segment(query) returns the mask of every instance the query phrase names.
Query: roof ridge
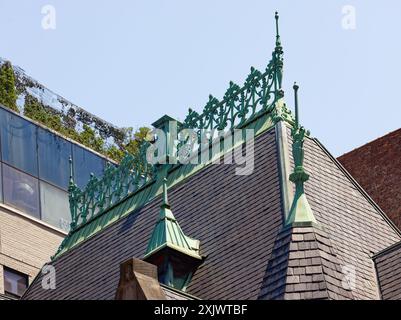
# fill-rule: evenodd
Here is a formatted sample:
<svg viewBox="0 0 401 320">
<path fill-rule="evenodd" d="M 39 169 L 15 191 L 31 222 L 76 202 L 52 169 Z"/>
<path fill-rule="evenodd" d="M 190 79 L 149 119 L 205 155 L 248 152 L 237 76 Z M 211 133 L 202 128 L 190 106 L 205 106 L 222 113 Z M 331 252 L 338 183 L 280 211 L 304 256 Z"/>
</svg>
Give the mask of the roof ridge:
<svg viewBox="0 0 401 320">
<path fill-rule="evenodd" d="M 264 114 L 270 114 L 271 118 L 274 123 L 280 120 L 284 120 L 293 123 L 292 115 L 283 102 L 284 92 L 282 88 L 283 64 L 283 51 L 278 30 L 278 15 L 276 11 L 275 15 L 276 27 L 276 42 L 272 56 L 263 73 L 252 67 L 242 87 L 230 82 L 229 87 L 221 101 L 211 95 L 202 112 L 198 113 L 190 109 L 183 123 L 178 124 L 179 129 L 192 129 L 196 131 L 197 142 L 201 144 L 199 132 L 204 129 L 213 130 L 219 130 L 243 128 Z M 149 163 L 147 154 L 148 148 L 152 143 L 145 140 L 139 145 L 140 153 L 134 157 L 128 154 L 124 157 L 118 168 L 108 168 L 101 179 L 91 178 L 83 191 L 71 183 L 69 196 L 72 221 L 71 226 L 72 231 L 81 224 L 85 224 L 87 220 L 123 198 L 134 189 L 140 188 L 157 176 L 158 172 L 154 163 Z M 94 199 L 94 194 L 101 194 L 111 190 L 118 190 L 107 197 L 100 197 L 100 200 Z M 187 141 L 179 141 L 177 153 L 186 145 Z M 164 131 L 169 129 L 162 127 L 156 128 Z M 163 122 L 171 118 L 165 115 Z M 124 179 L 124 186 L 118 179 Z M 158 120 L 153 125 L 158 126 Z M 179 140 L 173 136 L 173 140 Z M 123 171 L 125 176 L 121 176 Z M 129 176 L 134 176 L 133 180 Z M 92 202 L 88 205 L 87 201 Z"/>
<path fill-rule="evenodd" d="M 161 179 L 153 179 L 125 197 L 116 202 L 110 207 L 89 219 L 85 224 L 78 226 L 75 230 L 71 230 L 60 245 L 52 260 L 57 258 L 76 245 L 98 233 L 127 215 L 135 212 L 146 205 L 153 199 L 161 194 L 162 185 L 161 184 Z M 169 168 L 168 172 L 169 188 L 170 188 L 183 182 L 187 179 L 201 171 L 214 162 L 211 159 L 208 163 L 194 165 L 186 164 L 178 164 Z M 247 125 L 255 130 L 255 136 L 257 136 L 274 129 L 274 124 L 270 120 L 270 114 L 262 114 Z M 239 141 L 237 145 L 233 145 L 231 149 L 224 151 L 229 151 L 237 147 L 245 141 Z M 124 213 L 121 208 L 125 202 L 129 203 L 124 205 Z M 97 226 L 90 226 L 95 222 Z M 88 227 L 92 232 L 87 231 Z M 115 215 L 119 215 L 116 220 Z M 81 238 L 83 234 L 85 239 Z"/>
<path fill-rule="evenodd" d="M 283 51 L 278 31 L 278 14 L 276 11 L 275 15 L 276 25 L 276 41 L 272 57 L 263 73 L 252 67 L 250 73 L 241 87 L 231 82 L 222 100 L 219 101 L 211 95 L 201 115 L 190 109 L 188 115 L 182 124 L 178 124 L 181 129 L 195 129 L 198 133 L 204 129 L 213 130 L 255 128 L 261 132 L 268 129 L 278 122 L 283 120 L 293 125 L 294 120 L 290 110 L 288 110 L 283 100 L 284 92 L 282 88 L 283 58 Z M 124 201 L 132 201 L 136 194 L 150 187 L 151 189 L 160 187 L 160 180 L 158 176 L 161 171 L 155 164 L 148 162 L 147 153 L 151 141 L 142 141 L 137 155 L 126 154 L 117 168 L 107 167 L 102 178 L 91 177 L 86 187 L 82 190 L 71 180 L 69 188 L 69 197 L 71 216 L 71 231 L 57 251 L 56 256 L 63 250 L 66 244 L 74 235 L 75 231 L 101 216 L 105 216 L 110 211 L 116 208 Z M 153 196 L 158 195 L 158 190 L 153 190 Z M 235 146 L 227 150 L 223 150 L 223 153 L 232 150 Z M 178 149 L 186 144 L 178 144 Z M 212 158 L 206 164 L 212 163 Z M 242 136 L 242 140 L 238 145 L 244 142 Z M 173 165 L 168 164 L 171 169 Z M 222 151 L 220 146 L 220 156 Z M 195 171 L 190 168 L 190 172 Z"/>
</svg>

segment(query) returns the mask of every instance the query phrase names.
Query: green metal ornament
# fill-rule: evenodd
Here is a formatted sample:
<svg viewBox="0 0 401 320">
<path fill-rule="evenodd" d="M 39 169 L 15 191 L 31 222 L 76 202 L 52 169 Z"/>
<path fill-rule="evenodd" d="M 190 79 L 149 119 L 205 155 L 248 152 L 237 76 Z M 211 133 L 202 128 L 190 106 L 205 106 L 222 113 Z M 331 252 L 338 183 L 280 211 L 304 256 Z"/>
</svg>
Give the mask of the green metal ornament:
<svg viewBox="0 0 401 320">
<path fill-rule="evenodd" d="M 285 223 L 286 226 L 290 225 L 306 223 L 317 223 L 307 199 L 304 190 L 304 183 L 309 179 L 309 175 L 306 173 L 303 165 L 304 161 L 304 150 L 303 146 L 306 132 L 304 128 L 299 125 L 298 100 L 298 85 L 295 83 L 293 87 L 295 98 L 295 109 L 296 113 L 295 124 L 292 129 L 292 139 L 293 137 L 292 151 L 294 162 L 294 172 L 290 174 L 289 178 L 295 185 L 295 193 L 291 208 Z"/>
</svg>

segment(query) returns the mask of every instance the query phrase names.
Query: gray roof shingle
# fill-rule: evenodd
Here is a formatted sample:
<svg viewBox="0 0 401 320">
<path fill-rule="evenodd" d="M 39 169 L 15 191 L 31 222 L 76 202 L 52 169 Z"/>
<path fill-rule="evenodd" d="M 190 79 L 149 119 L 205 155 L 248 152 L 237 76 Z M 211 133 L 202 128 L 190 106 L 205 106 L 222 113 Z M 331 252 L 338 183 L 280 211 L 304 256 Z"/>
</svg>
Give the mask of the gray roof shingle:
<svg viewBox="0 0 401 320">
<path fill-rule="evenodd" d="M 305 190 L 311 207 L 317 220 L 327 232 L 340 263 L 350 269 L 355 268 L 355 287 L 353 294 L 355 299 L 379 299 L 375 273 L 372 258 L 373 254 L 383 250 L 401 239 L 399 232 L 391 222 L 367 196 L 352 178 L 348 176 L 342 167 L 324 148 L 316 139 L 305 139 L 305 169 L 310 174 L 310 178 L 305 185 Z"/>
<path fill-rule="evenodd" d="M 279 155 L 274 127 L 256 137 L 254 154 L 255 160 L 254 173 L 246 176 L 235 175 L 235 165 L 210 165 L 171 188 L 168 192 L 172 209 L 185 234 L 201 241 L 201 253 L 208 257 L 195 273 L 187 293 L 202 299 L 255 299 L 259 297 L 268 264 L 278 234 L 282 229 L 284 215 L 280 189 Z M 305 189 L 309 202 L 317 220 L 325 230 L 327 237 L 315 232 L 307 235 L 304 241 L 296 242 L 297 250 L 288 263 L 293 270 L 294 281 L 299 278 L 300 282 L 296 290 L 287 293 L 293 298 L 301 298 L 301 292 L 305 292 L 303 298 L 325 298 L 330 292 L 330 298 L 341 298 L 346 295 L 336 290 L 317 289 L 321 282 L 321 277 L 325 277 L 325 282 L 338 287 L 338 265 L 356 267 L 355 288 L 351 291 L 354 299 L 375 299 L 379 297 L 372 255 L 401 240 L 399 233 L 342 168 L 316 140 L 308 138 L 305 142 L 305 167 L 311 178 L 306 182 Z M 67 251 L 52 262 L 57 271 L 57 289 L 45 290 L 40 287 L 41 277 L 37 277 L 25 295 L 24 299 L 113 299 L 119 279 L 119 264 L 131 257 L 142 258 L 158 215 L 161 200 L 159 196 L 140 208 Z M 291 156 L 291 140 L 289 135 L 288 151 Z M 313 255 L 316 245 L 320 251 L 319 255 Z M 302 283 L 308 283 L 306 292 Z M 303 267 L 304 259 L 310 259 Z"/>
<path fill-rule="evenodd" d="M 271 129 L 256 138 L 254 154 L 256 158 L 254 172 L 248 176 L 234 175 L 235 165 L 211 165 L 169 190 L 169 198 L 174 214 L 186 235 L 200 239 L 202 252 L 208 257 L 194 275 L 188 293 L 203 299 L 256 299 L 276 234 L 282 223 L 282 217 L 279 180 L 275 140 L 275 130 Z M 42 290 L 39 276 L 26 294 L 25 299 L 113 299 L 119 279 L 119 264 L 131 257 L 143 258 L 148 241 L 158 216 L 161 199 L 158 197 L 137 211 L 122 219 L 58 257 L 53 263 L 56 269 L 57 279 L 57 290 Z"/>
<path fill-rule="evenodd" d="M 401 242 L 398 242 L 397 244 L 388 249 L 381 252 L 374 257 L 377 273 L 378 280 L 380 288 L 382 298 L 388 300 L 401 300 L 401 273 L 400 269 L 401 263 Z"/>
<path fill-rule="evenodd" d="M 166 296 L 167 300 L 193 300 L 197 299 L 196 297 L 192 296 L 178 290 L 173 289 L 164 285 L 161 285 L 161 287 L 164 292 Z"/>
<path fill-rule="evenodd" d="M 351 288 L 346 278 L 342 272 L 341 266 L 334 252 L 331 242 L 326 233 L 320 226 L 303 226 L 283 228 L 276 238 L 275 245 L 267 269 L 260 293 L 259 299 L 353 299 Z"/>
</svg>

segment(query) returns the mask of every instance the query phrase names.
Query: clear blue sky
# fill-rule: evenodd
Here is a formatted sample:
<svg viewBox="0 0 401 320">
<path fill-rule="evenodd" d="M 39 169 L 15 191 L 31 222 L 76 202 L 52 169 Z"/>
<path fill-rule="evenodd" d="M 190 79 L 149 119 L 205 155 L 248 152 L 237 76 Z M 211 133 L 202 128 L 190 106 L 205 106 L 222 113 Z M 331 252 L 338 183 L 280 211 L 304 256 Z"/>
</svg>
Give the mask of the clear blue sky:
<svg viewBox="0 0 401 320">
<path fill-rule="evenodd" d="M 96 0 L 0 0 L 0 56 L 10 60 L 24 69 L 33 77 L 74 103 L 119 126 L 134 126 L 148 125 L 165 113 L 180 119 L 185 117 L 188 107 L 201 111 L 210 93 L 221 99 L 230 79 L 242 85 L 252 65 L 262 70 L 269 60 L 274 46 L 274 11 L 279 9 L 281 34 L 285 55 L 284 86 L 288 104 L 292 106 L 292 84 L 295 79 L 300 85 L 301 122 L 337 156 L 386 133 L 401 127 L 400 81 L 401 67 L 401 2 L 397 0 L 374 0 L 287 1 L 183 0 L 102 1 Z M 56 30 L 44 30 L 41 25 L 42 17 L 41 8 L 48 3 L 56 8 Z M 343 5 L 354 5 L 356 17 L 356 30 L 346 30 L 342 27 Z"/>
</svg>

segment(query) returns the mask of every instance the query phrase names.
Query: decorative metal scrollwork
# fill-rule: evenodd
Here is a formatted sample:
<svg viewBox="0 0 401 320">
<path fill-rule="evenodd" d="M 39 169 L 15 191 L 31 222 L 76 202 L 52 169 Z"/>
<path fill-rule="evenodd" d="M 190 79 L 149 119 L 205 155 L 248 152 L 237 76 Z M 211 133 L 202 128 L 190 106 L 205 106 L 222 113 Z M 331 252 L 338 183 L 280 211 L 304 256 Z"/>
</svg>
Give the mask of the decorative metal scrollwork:
<svg viewBox="0 0 401 320">
<path fill-rule="evenodd" d="M 282 70 L 282 50 L 276 48 L 273 53 L 273 57 L 263 73 L 253 67 L 242 88 L 231 81 L 222 101 L 220 101 L 211 95 L 201 115 L 195 111 L 190 109 L 182 125 L 183 128 L 200 129 L 214 129 L 223 130 L 227 128 L 241 127 L 245 123 L 251 120 L 258 115 L 270 109 L 283 96 L 283 92 L 281 88 Z"/>
<path fill-rule="evenodd" d="M 177 146 L 179 158 L 189 159 L 195 146 L 201 142 L 201 129 L 218 130 L 240 128 L 260 115 L 269 112 L 273 121 L 285 120 L 290 121 L 292 117 L 290 113 L 285 107 L 275 108 L 282 103 L 283 91 L 281 87 L 283 66 L 283 52 L 278 31 L 278 16 L 276 12 L 276 47 L 272 54 L 272 58 L 263 73 L 252 67 L 250 73 L 242 87 L 232 82 L 229 83 L 229 87 L 221 101 L 210 95 L 202 114 L 190 109 L 184 121 L 178 129 L 195 129 L 195 133 L 188 135 L 185 139 L 181 139 Z M 103 177 L 99 179 L 92 175 L 84 190 L 80 190 L 71 180 L 69 190 L 70 211 L 72 219 L 71 231 L 88 221 L 139 188 L 155 178 L 157 173 L 156 166 L 148 162 L 146 155 L 150 142 L 144 140 L 137 155 L 126 154 L 118 167 L 107 165 Z"/>
<path fill-rule="evenodd" d="M 71 217 L 72 218 L 71 229 L 72 230 L 85 223 L 95 216 L 119 201 L 154 178 L 155 174 L 155 168 L 146 161 L 146 150 L 151 144 L 145 140 L 141 145 L 137 156 L 127 153 L 118 166 L 107 164 L 101 179 L 99 179 L 92 174 L 86 186 L 82 191 L 75 183 L 71 182 L 69 188 L 69 197 Z"/>
</svg>

